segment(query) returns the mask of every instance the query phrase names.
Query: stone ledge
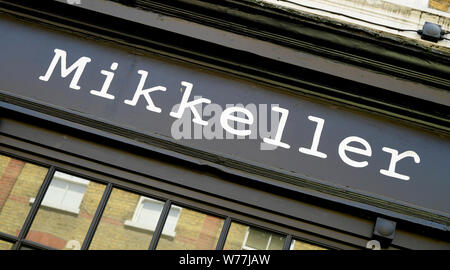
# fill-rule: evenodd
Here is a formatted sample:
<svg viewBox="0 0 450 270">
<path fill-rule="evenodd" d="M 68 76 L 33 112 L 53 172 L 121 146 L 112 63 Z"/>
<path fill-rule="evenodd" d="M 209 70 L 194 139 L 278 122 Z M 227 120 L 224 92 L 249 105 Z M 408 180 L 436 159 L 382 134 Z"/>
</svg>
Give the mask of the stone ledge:
<svg viewBox="0 0 450 270">
<path fill-rule="evenodd" d="M 439 50 L 441 48 L 447 52 L 450 47 L 450 40 L 443 40 L 436 43 L 423 40 L 414 30 L 420 30 L 426 22 L 435 23 L 441 25 L 444 31 L 450 31 L 450 13 L 439 11 L 435 11 L 429 8 L 413 8 L 409 6 L 404 6 L 381 0 L 281 0 L 253 0 L 260 5 L 268 5 L 282 9 L 287 12 L 303 14 L 312 14 L 332 20 L 351 25 L 355 28 L 364 28 L 368 30 L 383 33 L 388 33 L 388 36 L 395 36 L 413 40 L 423 46 L 432 47 Z M 392 28 L 411 30 L 413 31 L 399 31 Z M 448 0 L 438 0 L 442 1 L 448 2 Z M 450 39 L 450 34 L 446 36 Z"/>
</svg>

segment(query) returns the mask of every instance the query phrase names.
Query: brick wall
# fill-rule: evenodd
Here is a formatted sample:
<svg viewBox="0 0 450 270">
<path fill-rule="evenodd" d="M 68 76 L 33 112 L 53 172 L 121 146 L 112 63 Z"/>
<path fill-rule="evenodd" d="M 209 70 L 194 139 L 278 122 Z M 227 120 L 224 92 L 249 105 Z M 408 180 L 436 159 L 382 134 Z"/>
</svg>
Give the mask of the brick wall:
<svg viewBox="0 0 450 270">
<path fill-rule="evenodd" d="M 13 235 L 18 235 L 31 207 L 30 199 L 35 197 L 43 181 L 47 172 L 47 169 L 42 167 L 9 158 L 9 157 L 0 156 L 0 185 L 6 190 L 2 190 L 0 214 L 0 230 L 1 232 Z"/>
<path fill-rule="evenodd" d="M 159 241 L 157 249 L 178 249 L 187 250 L 210 249 L 215 249 L 223 224 L 223 219 L 211 216 L 184 208 L 182 210 L 175 230 L 176 234 L 174 239 L 163 236 Z"/>
<path fill-rule="evenodd" d="M 229 232 L 227 236 L 226 243 L 224 247 L 225 250 L 240 250 L 242 247 L 245 236 L 248 226 L 239 224 L 237 223 L 232 223 Z"/>
<path fill-rule="evenodd" d="M 8 250 L 12 248 L 14 246 L 12 245 L 14 244 L 10 243 L 0 240 L 0 250 Z"/>
<path fill-rule="evenodd" d="M 60 249 L 64 249 L 68 241 L 75 240 L 81 245 L 83 242 L 103 193 L 105 186 L 94 182 L 90 182 L 87 188 L 80 206 L 80 210 L 79 214 L 70 213 L 44 206 L 40 208 L 34 220 L 26 239 L 38 242 L 45 245 Z"/>
<path fill-rule="evenodd" d="M 139 201 L 140 195 L 118 189 L 114 189 L 108 202 L 94 238 L 89 249 L 148 249 L 151 239 L 152 233 L 147 231 L 138 230 L 125 226 L 125 221 L 132 219 L 135 209 Z"/>
</svg>

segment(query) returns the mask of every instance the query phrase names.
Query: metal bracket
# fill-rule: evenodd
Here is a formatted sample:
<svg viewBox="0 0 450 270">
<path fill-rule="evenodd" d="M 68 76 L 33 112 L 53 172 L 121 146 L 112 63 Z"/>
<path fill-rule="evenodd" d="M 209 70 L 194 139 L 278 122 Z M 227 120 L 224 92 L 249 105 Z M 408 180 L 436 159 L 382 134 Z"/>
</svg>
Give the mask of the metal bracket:
<svg viewBox="0 0 450 270">
<path fill-rule="evenodd" d="M 396 222 L 382 218 L 377 218 L 374 228 L 372 238 L 379 241 L 383 247 L 387 246 L 391 243 L 395 236 L 396 224 Z"/>
</svg>

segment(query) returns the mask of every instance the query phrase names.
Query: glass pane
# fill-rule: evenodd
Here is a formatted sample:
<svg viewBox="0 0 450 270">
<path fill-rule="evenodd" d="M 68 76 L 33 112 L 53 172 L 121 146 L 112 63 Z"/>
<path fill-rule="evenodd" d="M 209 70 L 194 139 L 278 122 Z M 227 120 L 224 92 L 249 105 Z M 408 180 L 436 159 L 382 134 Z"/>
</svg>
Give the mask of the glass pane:
<svg viewBox="0 0 450 270">
<path fill-rule="evenodd" d="M 103 194 L 106 185 L 100 184 L 67 174 L 56 171 L 36 216 L 26 238 L 27 239 L 53 248 L 70 250 L 75 249 L 80 249 Z M 75 193 L 79 194 L 79 196 L 71 196 Z"/>
<path fill-rule="evenodd" d="M 254 228 L 249 227 L 248 232 L 247 239 L 245 243 L 246 246 L 252 248 L 252 249 L 265 250 L 270 242 L 271 238 L 271 233 L 267 231 L 255 228 Z"/>
<path fill-rule="evenodd" d="M 1 240 L 0 241 L 0 250 L 9 250 L 13 247 L 13 243 L 8 242 Z"/>
<path fill-rule="evenodd" d="M 285 236 L 277 234 L 272 234 L 272 236 L 269 245 L 267 249 L 270 250 L 281 250 L 283 247 L 285 239 Z"/>
<path fill-rule="evenodd" d="M 0 155 L 0 232 L 18 236 L 31 207 L 34 198 L 38 192 L 49 169 L 42 167 L 6 156 Z"/>
<path fill-rule="evenodd" d="M 104 212 L 89 249 L 116 250 L 125 250 L 129 249 L 138 250 L 148 250 L 152 236 L 161 213 L 163 202 L 155 200 L 129 192 L 118 189 L 113 189 L 112 193 L 109 199 Z"/>
<path fill-rule="evenodd" d="M 325 248 L 321 247 L 303 242 L 304 241 L 296 240 L 294 239 L 293 241 L 292 239 L 291 248 L 289 249 L 294 250 L 328 250 Z"/>
<path fill-rule="evenodd" d="M 199 212 L 173 205 L 170 211 L 157 247 L 158 250 L 213 250 L 215 249 L 223 226 L 224 220 L 220 218 L 212 216 Z"/>
<path fill-rule="evenodd" d="M 242 224 L 236 223 L 232 223 L 225 243 L 224 250 L 242 250 L 240 249 L 248 250 L 281 250 L 283 246 L 285 240 L 285 236 L 272 232 L 258 228 Z"/>
</svg>

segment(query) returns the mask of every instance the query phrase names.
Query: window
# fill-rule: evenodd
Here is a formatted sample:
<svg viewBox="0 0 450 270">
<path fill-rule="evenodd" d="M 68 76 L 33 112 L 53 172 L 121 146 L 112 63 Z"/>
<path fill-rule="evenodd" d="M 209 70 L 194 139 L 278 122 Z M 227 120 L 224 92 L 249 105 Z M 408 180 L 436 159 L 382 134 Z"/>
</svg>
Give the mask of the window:
<svg viewBox="0 0 450 270">
<path fill-rule="evenodd" d="M 53 176 L 39 208 L 24 239 L 57 249 L 73 249 L 82 244 L 91 224 L 105 189 L 105 185 L 56 171 Z"/>
<path fill-rule="evenodd" d="M 8 242 L 0 240 L 0 250 L 9 250 L 13 247 L 13 243 Z"/>
<path fill-rule="evenodd" d="M 266 230 L 251 226 L 243 224 L 233 222 L 230 227 L 230 228 L 224 248 L 224 249 L 229 250 L 282 250 L 286 236 L 279 234 Z"/>
<path fill-rule="evenodd" d="M 281 250 L 283 246 L 285 238 L 284 236 L 280 235 L 267 231 L 252 227 L 248 227 L 244 240 L 242 248 L 244 250 Z"/>
<path fill-rule="evenodd" d="M 80 205 L 87 187 L 89 185 L 90 181 L 74 176 L 65 173 L 59 172 L 55 172 L 51 183 L 48 189 L 42 202 L 42 205 L 76 214 L 80 213 Z M 30 199 L 31 204 L 34 202 L 34 198 Z"/>
<path fill-rule="evenodd" d="M 132 220 L 125 220 L 125 225 L 142 229 L 151 231 L 155 230 L 159 217 L 164 205 L 164 202 L 156 200 L 141 196 L 135 211 Z M 162 232 L 163 235 L 174 238 L 176 234 L 175 230 L 181 211 L 181 207 L 176 206 L 172 206 L 170 210 Z"/>
<path fill-rule="evenodd" d="M 144 202 L 151 199 L 129 191 L 117 188 L 114 188 L 109 198 L 92 242 L 89 249 L 98 250 L 148 250 L 153 236 L 154 229 L 160 217 L 162 209 L 151 209 L 154 211 L 146 211 Z M 162 205 L 164 202 L 160 202 Z"/>
</svg>

